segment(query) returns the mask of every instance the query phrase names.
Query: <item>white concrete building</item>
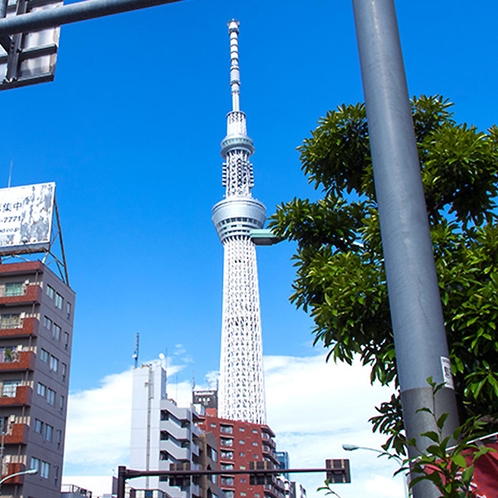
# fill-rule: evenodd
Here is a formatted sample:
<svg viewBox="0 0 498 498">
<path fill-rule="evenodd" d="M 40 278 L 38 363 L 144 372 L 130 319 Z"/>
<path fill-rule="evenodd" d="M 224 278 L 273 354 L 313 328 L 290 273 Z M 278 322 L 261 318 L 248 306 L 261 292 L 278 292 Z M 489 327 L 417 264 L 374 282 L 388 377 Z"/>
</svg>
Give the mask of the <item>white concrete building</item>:
<svg viewBox="0 0 498 498">
<path fill-rule="evenodd" d="M 203 433 L 196 425 L 199 416 L 192 406 L 184 408 L 178 407 L 175 401 L 167 399 L 166 386 L 166 371 L 160 360 L 136 368 L 133 373 L 132 419 L 130 456 L 130 468 L 138 470 L 170 470 L 172 464 L 184 464 L 195 470 L 216 467 L 217 452 L 215 439 Z M 195 477 L 189 482 L 176 481 L 163 477 L 147 477 L 130 480 L 128 484 L 137 491 L 130 493 L 138 498 L 194 498 L 199 497 L 214 498 L 220 495 L 216 483 L 216 478 Z"/>
</svg>

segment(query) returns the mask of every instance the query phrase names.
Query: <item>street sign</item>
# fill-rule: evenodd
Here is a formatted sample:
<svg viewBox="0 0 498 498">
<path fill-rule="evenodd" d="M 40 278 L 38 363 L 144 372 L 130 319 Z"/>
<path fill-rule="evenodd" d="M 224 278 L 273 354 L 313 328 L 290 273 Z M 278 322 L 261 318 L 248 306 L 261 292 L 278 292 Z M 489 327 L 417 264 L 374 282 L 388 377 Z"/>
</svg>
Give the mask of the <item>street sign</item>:
<svg viewBox="0 0 498 498">
<path fill-rule="evenodd" d="M 0 90 L 14 88 L 43 82 L 52 81 L 54 77 L 59 39 L 60 27 L 52 27 L 45 29 L 0 37 Z M 7 7 L 6 18 L 8 19 L 18 15 L 38 12 L 44 10 L 63 7 L 63 0 L 10 0 Z"/>
</svg>

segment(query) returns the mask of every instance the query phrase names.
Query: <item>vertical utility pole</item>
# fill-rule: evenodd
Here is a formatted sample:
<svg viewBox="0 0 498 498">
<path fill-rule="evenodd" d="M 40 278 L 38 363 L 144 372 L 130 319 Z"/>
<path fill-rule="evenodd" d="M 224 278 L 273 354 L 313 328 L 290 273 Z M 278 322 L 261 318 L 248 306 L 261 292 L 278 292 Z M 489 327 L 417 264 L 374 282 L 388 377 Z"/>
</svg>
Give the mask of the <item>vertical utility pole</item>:
<svg viewBox="0 0 498 498">
<path fill-rule="evenodd" d="M 415 438 L 419 449 L 423 451 L 430 441 L 420 436 L 424 432 L 437 429 L 431 414 L 418 412 L 421 408 L 434 408 L 437 415 L 448 412 L 449 416 L 444 428 L 445 435 L 451 434 L 458 425 L 456 403 L 449 366 L 449 357 L 422 182 L 394 5 L 394 0 L 353 0 L 354 13 L 374 172 L 375 187 L 378 206 L 396 353 L 405 431 L 408 438 Z M 424 482 L 414 488 L 414 498 L 430 498 L 440 496 L 432 484 Z M 436 384 L 447 383 L 436 395 L 436 406 L 433 407 L 433 392 L 427 381 L 430 376 Z"/>
</svg>

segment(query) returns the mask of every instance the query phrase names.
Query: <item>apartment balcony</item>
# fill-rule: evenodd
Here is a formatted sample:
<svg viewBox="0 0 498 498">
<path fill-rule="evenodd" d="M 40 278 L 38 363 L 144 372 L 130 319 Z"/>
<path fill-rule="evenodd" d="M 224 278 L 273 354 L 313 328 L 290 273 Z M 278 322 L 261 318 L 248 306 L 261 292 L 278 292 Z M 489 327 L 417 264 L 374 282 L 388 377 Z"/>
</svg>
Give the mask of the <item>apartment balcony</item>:
<svg viewBox="0 0 498 498">
<path fill-rule="evenodd" d="M 4 440 L 4 445 L 12 445 L 10 444 L 19 445 L 26 445 L 28 440 L 29 428 L 28 424 L 13 424 L 10 432 L 5 435 Z"/>
<path fill-rule="evenodd" d="M 9 357 L 6 355 L 0 359 L 0 373 L 11 372 L 30 371 L 34 371 L 35 361 L 35 353 L 31 351 L 25 351 L 17 352 L 10 353 Z"/>
<path fill-rule="evenodd" d="M 263 456 L 264 458 L 269 460 L 270 461 L 278 467 L 279 465 L 279 461 L 276 457 L 274 452 L 272 448 L 271 448 L 265 444 L 262 445 L 262 450 Z"/>
<path fill-rule="evenodd" d="M 2 478 L 6 477 L 6 476 L 18 473 L 27 470 L 25 464 L 18 462 L 14 462 L 12 463 L 8 463 L 6 467 L 6 472 L 2 472 Z M 4 485 L 23 484 L 25 475 L 20 475 L 6 480 L 3 484 Z"/>
<path fill-rule="evenodd" d="M 267 434 L 263 432 L 262 434 L 263 444 L 266 445 L 267 445 L 275 450 L 276 448 L 276 444 L 274 440 Z"/>
<path fill-rule="evenodd" d="M 0 265 L 0 275 L 28 275 L 36 273 L 36 272 L 43 273 L 45 266 L 41 261 L 29 261 L 27 262 L 14 263 L 4 264 Z"/>
<path fill-rule="evenodd" d="M 17 386 L 13 396 L 0 395 L 0 408 L 8 407 L 29 406 L 31 405 L 32 398 L 32 394 L 33 390 L 30 386 L 23 385 L 21 386 Z"/>
<path fill-rule="evenodd" d="M 38 337 L 39 324 L 39 320 L 33 317 L 29 317 L 21 320 L 19 326 L 11 328 L 0 329 L 0 339 L 9 338 L 34 337 Z"/>
<path fill-rule="evenodd" d="M 0 294 L 0 307 L 17 306 L 22 305 L 37 304 L 41 304 L 42 290 L 40 286 L 35 284 L 24 286 L 24 287 L 19 295 L 3 295 L 6 293 L 2 292 Z M 4 291 L 3 287 L 1 291 Z"/>
</svg>

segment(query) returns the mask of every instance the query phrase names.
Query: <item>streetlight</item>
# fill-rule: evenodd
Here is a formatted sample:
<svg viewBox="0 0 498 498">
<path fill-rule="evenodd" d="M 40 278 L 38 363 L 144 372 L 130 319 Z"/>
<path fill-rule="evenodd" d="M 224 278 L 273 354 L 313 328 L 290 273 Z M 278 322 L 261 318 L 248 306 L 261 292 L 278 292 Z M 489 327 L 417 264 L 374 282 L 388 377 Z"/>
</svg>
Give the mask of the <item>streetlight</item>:
<svg viewBox="0 0 498 498">
<path fill-rule="evenodd" d="M 350 444 L 344 444 L 343 443 L 342 448 L 347 451 L 354 451 L 360 449 L 371 451 L 378 453 L 382 455 L 387 454 L 382 451 L 378 449 L 368 447 L 364 447 L 356 445 Z M 392 456 L 395 458 L 400 458 L 395 455 Z"/>
<path fill-rule="evenodd" d="M 1 479 L 0 480 L 0 491 L 1 489 L 1 485 L 7 480 L 11 478 L 16 477 L 22 475 L 32 475 L 37 474 L 38 470 L 33 468 L 27 470 L 11 474 Z"/>
<path fill-rule="evenodd" d="M 397 455 L 391 455 L 385 452 L 375 448 L 367 447 L 360 446 L 352 444 L 342 444 L 342 448 L 346 451 L 350 451 L 361 450 L 371 451 L 379 454 L 379 456 L 384 455 L 397 460 L 401 464 L 403 464 L 403 460 Z M 404 480 L 404 487 L 405 497 L 408 498 L 412 496 L 408 486 L 408 476 L 406 476 Z"/>
</svg>

